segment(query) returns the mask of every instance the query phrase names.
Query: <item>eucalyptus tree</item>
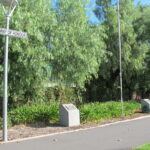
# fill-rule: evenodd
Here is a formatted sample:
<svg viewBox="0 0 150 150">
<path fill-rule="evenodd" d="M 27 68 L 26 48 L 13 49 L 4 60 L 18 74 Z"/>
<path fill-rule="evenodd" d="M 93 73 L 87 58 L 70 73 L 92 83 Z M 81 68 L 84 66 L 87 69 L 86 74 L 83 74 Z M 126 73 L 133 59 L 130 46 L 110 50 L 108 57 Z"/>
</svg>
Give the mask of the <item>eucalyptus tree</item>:
<svg viewBox="0 0 150 150">
<path fill-rule="evenodd" d="M 54 24 L 55 17 L 53 12 L 51 10 L 51 3 L 47 0 L 34 0 L 30 1 L 26 0 L 19 0 L 19 6 L 16 10 L 10 24 L 10 29 L 24 31 L 28 33 L 28 40 L 25 40 L 14 38 L 10 40 L 9 57 L 9 79 L 8 83 L 9 87 L 9 104 L 13 102 L 18 102 L 18 103 L 36 99 L 36 97 L 42 97 L 43 91 L 42 93 L 43 86 L 41 86 L 47 79 L 48 75 L 46 69 L 47 65 L 47 61 L 51 58 L 51 54 L 47 49 L 47 45 L 48 39 L 47 32 L 51 30 Z M 0 79 L 2 84 L 2 71 L 3 71 L 2 67 L 3 61 L 3 44 L 4 42 L 2 37 L 0 35 Z M 4 17 L 4 13 L 3 15 L 2 11 L 0 7 L 0 27 L 4 27 L 5 22 Z"/>
<path fill-rule="evenodd" d="M 143 69 L 141 70 L 141 74 L 139 80 L 140 81 L 139 84 L 139 89 L 141 92 L 142 97 L 148 97 L 148 95 L 150 92 L 150 61 L 150 30 L 149 25 L 150 27 L 150 8 L 149 4 L 148 6 L 142 6 L 138 5 L 139 13 L 138 12 L 138 17 L 134 24 L 134 27 L 136 32 L 138 36 L 137 35 L 137 40 L 138 42 L 142 42 L 143 44 L 143 42 L 147 43 L 148 49 L 148 51 L 145 58 L 145 65 L 143 65 Z"/>
<path fill-rule="evenodd" d="M 102 40 L 104 34 L 102 28 L 97 26 L 91 25 L 89 24 L 87 15 L 86 14 L 86 1 L 79 0 L 73 1 L 75 0 L 59 0 L 56 6 L 57 21 L 57 25 L 54 30 L 50 34 L 50 50 L 53 58 L 50 62 L 53 68 L 53 74 L 60 80 L 70 84 L 72 83 L 79 87 L 83 88 L 85 83 L 90 80 L 92 76 L 96 76 L 102 59 L 104 56 L 104 44 Z"/>
<path fill-rule="evenodd" d="M 100 19 L 101 23 L 100 26 L 104 26 L 105 30 L 106 38 L 104 38 L 105 43 L 107 47 L 106 49 L 107 53 L 107 60 L 103 61 L 104 62 L 100 65 L 99 78 L 93 81 L 94 90 L 95 90 L 96 99 L 105 100 L 119 99 L 119 73 L 119 61 L 118 38 L 118 34 L 117 15 L 117 11 L 116 2 L 118 1 L 110 0 L 97 0 L 96 2 L 97 6 L 95 12 L 96 16 Z M 124 96 L 126 99 L 131 98 L 133 91 L 137 89 L 138 83 L 138 75 L 144 64 L 144 59 L 146 55 L 148 48 L 146 43 L 137 41 L 138 34 L 135 31 L 134 27 L 134 23 L 138 17 L 138 9 L 133 4 L 133 0 L 120 0 L 120 8 L 121 30 L 122 51 L 123 69 L 123 78 Z M 96 86 L 94 85 L 96 82 Z"/>
</svg>

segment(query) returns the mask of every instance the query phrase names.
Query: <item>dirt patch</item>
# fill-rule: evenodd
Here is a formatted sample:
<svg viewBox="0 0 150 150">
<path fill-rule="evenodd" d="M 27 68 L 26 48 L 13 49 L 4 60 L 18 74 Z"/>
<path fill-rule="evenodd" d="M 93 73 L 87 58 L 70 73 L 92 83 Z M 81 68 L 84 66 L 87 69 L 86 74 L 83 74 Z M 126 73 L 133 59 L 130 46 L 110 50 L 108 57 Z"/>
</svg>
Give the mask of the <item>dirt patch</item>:
<svg viewBox="0 0 150 150">
<path fill-rule="evenodd" d="M 54 133 L 58 133 L 66 131 L 70 131 L 79 129 L 83 129 L 92 127 L 96 127 L 97 126 L 106 124 L 124 120 L 131 119 L 144 116 L 150 116 L 150 114 L 141 113 L 140 111 L 137 111 L 135 114 L 126 116 L 121 118 L 113 119 L 107 119 L 100 121 L 102 122 L 88 123 L 84 123 L 77 127 L 63 127 L 58 124 L 54 124 L 46 125 L 42 123 L 37 124 L 23 125 L 17 125 L 13 127 L 8 130 L 8 139 L 11 140 L 20 139 L 24 138 L 37 136 L 42 135 L 50 134 Z M 2 131 L 0 131 L 0 139 L 2 142 Z"/>
</svg>

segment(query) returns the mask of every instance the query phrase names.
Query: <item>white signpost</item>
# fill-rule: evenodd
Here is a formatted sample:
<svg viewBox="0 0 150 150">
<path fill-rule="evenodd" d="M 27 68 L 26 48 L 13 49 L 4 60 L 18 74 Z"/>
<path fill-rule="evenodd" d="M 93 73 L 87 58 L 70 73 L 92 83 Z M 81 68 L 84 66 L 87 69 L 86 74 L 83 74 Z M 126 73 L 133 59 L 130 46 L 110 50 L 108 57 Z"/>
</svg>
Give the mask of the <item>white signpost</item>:
<svg viewBox="0 0 150 150">
<path fill-rule="evenodd" d="M 8 20 L 7 23 L 7 29 L 3 28 L 0 28 L 0 35 L 2 35 L 6 36 L 5 50 L 4 63 L 4 83 L 3 98 L 4 98 L 3 105 L 3 141 L 7 142 L 8 138 L 7 140 L 7 112 L 8 98 L 7 91 L 8 87 L 7 89 L 8 85 L 8 38 L 9 36 L 14 37 L 27 39 L 28 38 L 27 33 L 23 32 L 16 31 L 14 30 L 10 30 L 9 27 L 9 17 L 11 16 L 6 16 L 8 17 L 7 20 Z"/>
<path fill-rule="evenodd" d="M 27 33 L 13 30 L 8 30 L 4 28 L 0 28 L 0 34 L 2 35 L 6 35 L 14 37 L 23 38 L 27 39 L 28 38 Z"/>
</svg>

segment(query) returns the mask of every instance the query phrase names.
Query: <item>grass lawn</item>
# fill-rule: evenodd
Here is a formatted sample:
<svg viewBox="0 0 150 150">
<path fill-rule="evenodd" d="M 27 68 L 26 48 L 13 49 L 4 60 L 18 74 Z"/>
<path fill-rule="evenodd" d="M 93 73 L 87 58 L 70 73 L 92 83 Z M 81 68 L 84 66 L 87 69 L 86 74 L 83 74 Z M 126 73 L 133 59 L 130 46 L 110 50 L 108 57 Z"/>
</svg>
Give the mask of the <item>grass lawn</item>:
<svg viewBox="0 0 150 150">
<path fill-rule="evenodd" d="M 133 150 L 150 150 L 150 144 L 146 144 L 144 145 L 139 147 Z"/>
</svg>

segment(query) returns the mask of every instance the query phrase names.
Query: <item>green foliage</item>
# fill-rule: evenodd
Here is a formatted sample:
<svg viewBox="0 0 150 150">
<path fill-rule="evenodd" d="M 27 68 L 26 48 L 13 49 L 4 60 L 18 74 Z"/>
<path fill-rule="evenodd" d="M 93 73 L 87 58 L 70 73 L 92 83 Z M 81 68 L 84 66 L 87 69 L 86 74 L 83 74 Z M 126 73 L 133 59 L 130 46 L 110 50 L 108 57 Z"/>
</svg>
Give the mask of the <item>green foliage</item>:
<svg viewBox="0 0 150 150">
<path fill-rule="evenodd" d="M 150 10 L 150 6 L 138 6 L 139 12 L 138 16 L 139 16 L 135 23 L 134 22 L 134 27 L 136 32 L 138 35 L 137 41 L 138 40 L 139 42 L 143 41 L 141 42 L 146 42 L 148 46 L 148 49 L 149 47 L 147 54 L 146 52 L 145 63 L 143 66 L 143 70 L 142 68 L 140 75 L 139 76 L 139 89 L 141 92 L 143 97 L 146 96 L 144 97 L 149 97 L 150 89 L 150 59 L 149 60 L 150 56 L 150 44 L 149 46 L 150 38 L 150 28 L 149 30 L 150 22 L 150 16 L 149 12 Z"/>
<path fill-rule="evenodd" d="M 135 150 L 149 150 L 150 148 L 150 144 L 146 144 L 138 148 L 134 149 Z"/>
<path fill-rule="evenodd" d="M 51 48 L 50 48 L 53 59 L 49 62 L 52 64 L 53 68 L 53 73 L 58 79 L 62 81 L 66 81 L 68 83 L 73 83 L 78 87 L 79 87 L 83 88 L 86 80 L 87 81 L 90 79 L 92 75 L 96 76 L 99 66 L 102 57 L 104 57 L 104 44 L 102 40 L 103 35 L 104 37 L 103 28 L 96 26 L 91 26 L 89 25 L 85 10 L 85 3 L 81 0 L 75 0 L 77 1 L 71 0 L 60 0 L 57 4 L 56 15 L 57 13 L 57 24 L 54 30 L 50 33 L 51 35 Z"/>
<path fill-rule="evenodd" d="M 150 36 L 149 38 L 150 30 L 149 28 L 150 24 L 150 13 L 149 15 L 150 10 L 150 6 L 140 6 L 140 5 L 137 7 L 138 11 L 138 17 L 135 23 L 134 22 L 136 33 L 137 31 L 138 36 L 138 40 L 147 41 L 149 41 L 150 43 Z"/>
<path fill-rule="evenodd" d="M 99 7 L 94 12 L 101 21 L 101 24 L 95 25 L 89 24 L 88 18 L 86 14 L 86 5 L 88 1 L 78 0 L 61 0 L 57 1 L 57 7 L 52 9 L 51 4 L 49 0 L 34 0 L 30 1 L 26 0 L 20 0 L 19 5 L 16 9 L 10 23 L 10 29 L 28 32 L 28 40 L 14 38 L 10 38 L 9 45 L 9 97 L 9 108 L 32 101 L 49 101 L 49 99 L 60 101 L 63 103 L 72 101 L 74 103 L 78 104 L 82 102 L 81 96 L 81 92 L 85 87 L 85 83 L 89 83 L 93 79 L 90 85 L 87 86 L 88 99 L 91 100 L 96 99 L 101 101 L 117 99 L 119 96 L 118 92 L 120 87 L 119 86 L 118 32 L 117 25 L 117 15 L 116 6 L 112 4 L 113 0 L 97 0 L 96 2 Z M 123 54 L 123 81 L 125 100 L 132 96 L 132 93 L 137 90 L 143 90 L 144 94 L 149 92 L 150 87 L 149 78 L 150 69 L 149 56 L 149 27 L 150 23 L 149 10 L 149 6 L 144 7 L 132 5 L 133 0 L 122 0 L 120 4 L 122 44 Z M 74 90 L 60 87 L 47 92 L 45 86 L 51 79 L 51 74 L 60 82 L 69 85 L 73 85 L 77 86 Z M 3 36 L 0 36 L 0 90 L 2 90 L 3 62 L 4 40 Z M 5 17 L 2 9 L 0 6 L 0 27 L 5 27 Z M 0 92 L 0 99 L 2 99 L 2 92 Z M 49 66 L 52 71 L 47 71 Z"/>
<path fill-rule="evenodd" d="M 50 10 L 51 6 L 50 2 L 47 0 L 34 0 L 30 1 L 26 0 L 20 0 L 19 5 L 14 12 L 13 16 L 10 21 L 10 28 L 15 30 L 24 31 L 28 33 L 28 40 L 15 38 L 10 38 L 9 47 L 9 79 L 8 83 L 9 87 L 9 104 L 15 104 L 15 102 L 20 103 L 24 103 L 31 100 L 35 100 L 38 96 L 38 99 L 42 99 L 44 92 L 43 85 L 47 80 L 49 75 L 46 70 L 47 66 L 47 61 L 51 58 L 51 54 L 47 51 L 47 39 L 48 41 L 47 31 L 51 31 L 53 25 L 55 20 L 53 12 Z M 0 79 L 2 84 L 2 75 L 3 53 L 4 49 L 3 48 L 4 41 L 0 35 Z M 4 27 L 5 23 L 4 19 L 5 17 L 2 11 L 2 9 L 0 6 L 0 27 Z M 0 85 L 0 89 L 1 87 L 3 85 Z"/>
<path fill-rule="evenodd" d="M 50 123 L 54 123 L 59 121 L 59 116 L 58 111 L 59 113 L 59 107 L 58 103 L 42 104 L 38 103 L 40 104 L 34 104 L 30 106 L 31 105 L 25 105 L 12 110 L 9 113 L 9 115 L 13 124 L 22 124 L 20 123 L 27 124 L 32 123 L 43 122 L 47 124 Z"/>
<path fill-rule="evenodd" d="M 43 88 L 46 83 L 50 82 L 51 71 L 47 71 L 48 66 L 51 66 L 52 70 L 52 75 L 56 78 L 61 82 L 66 82 L 70 84 L 75 84 L 79 88 L 83 88 L 86 81 L 90 80 L 92 75 L 96 76 L 99 66 L 102 57 L 104 57 L 104 44 L 102 38 L 104 35 L 103 28 L 93 25 L 89 25 L 87 16 L 86 15 L 85 7 L 86 3 L 81 0 L 73 1 L 75 0 L 66 0 L 68 1 L 60 0 L 57 4 L 56 9 L 51 9 L 51 3 L 47 0 L 33 0 L 32 2 L 27 0 L 19 0 L 19 7 L 17 7 L 11 20 L 10 27 L 11 29 L 23 31 L 28 33 L 28 40 L 22 39 L 11 38 L 9 43 L 9 103 L 11 107 L 18 104 L 26 103 L 32 101 L 42 100 L 46 99 L 44 94 L 46 89 L 47 88 Z M 4 41 L 1 35 L 0 37 L 0 79 L 2 82 L 2 77 L 3 51 L 3 47 Z M 1 27 L 5 26 L 4 16 L 1 7 L 0 9 L 0 25 Z M 0 88 L 1 89 L 3 88 L 1 83 Z M 0 97 L 2 97 L 1 93 Z"/>
<path fill-rule="evenodd" d="M 46 124 L 53 123 L 58 123 L 59 121 L 59 102 L 55 102 L 47 103 L 49 102 L 45 103 L 33 103 L 27 104 L 23 106 L 18 107 L 9 111 L 8 115 L 9 117 L 9 127 L 13 125 L 20 124 L 26 124 L 37 123 L 42 122 Z M 98 122 L 106 119 L 110 119 L 117 118 L 121 117 L 121 107 L 120 102 L 108 102 L 104 103 L 98 102 L 94 102 L 96 103 L 92 103 L 81 105 L 79 106 L 81 121 L 82 123 L 87 122 Z M 140 104 L 139 104 L 134 101 L 124 102 L 125 110 L 125 115 L 130 115 L 134 114 L 135 110 L 140 109 Z M 0 127 L 2 123 L 2 120 L 0 120 Z"/>
<path fill-rule="evenodd" d="M 94 102 L 96 103 L 92 103 L 86 104 L 82 106 L 81 106 L 80 110 L 81 114 L 81 121 L 84 122 L 98 122 L 105 119 L 109 119 L 121 117 L 121 106 L 119 102 L 104 102 L 106 103 L 98 102 Z M 125 111 L 125 115 L 130 115 L 134 113 L 135 111 L 136 110 L 140 108 L 140 104 L 137 103 L 133 101 L 128 101 L 130 102 L 126 102 L 124 103 L 125 109 L 124 107 Z"/>
<path fill-rule="evenodd" d="M 70 87 L 64 86 L 66 87 L 57 86 L 52 88 L 47 88 L 45 96 L 45 101 L 48 102 L 53 102 L 57 101 L 55 102 L 66 103 L 71 103 L 78 104 L 79 102 L 78 94 L 76 88 Z"/>
<path fill-rule="evenodd" d="M 125 115 L 129 115 L 134 114 L 135 111 L 139 109 L 141 109 L 141 104 L 136 102 L 137 101 L 126 101 L 128 102 L 124 102 L 124 107 Z"/>
<path fill-rule="evenodd" d="M 120 98 L 119 93 L 120 86 L 119 81 L 119 56 L 118 37 L 118 33 L 117 10 L 116 5 L 113 4 L 113 1 L 109 0 L 108 1 L 102 0 L 97 0 L 97 4 L 98 6 L 96 11 L 96 15 L 100 16 L 97 14 L 101 13 L 102 14 L 101 18 L 101 22 L 100 26 L 104 25 L 105 32 L 107 36 L 104 39 L 106 47 L 106 52 L 107 56 L 105 60 L 101 63 L 99 71 L 99 75 L 98 80 L 94 78 L 90 85 L 87 86 L 88 88 L 87 94 L 90 93 L 88 100 L 98 99 L 99 101 L 106 100 L 114 100 Z M 136 31 L 134 25 L 138 18 L 139 10 L 133 3 L 133 0 L 121 0 L 120 3 L 120 15 L 121 25 L 122 59 L 123 77 L 124 99 L 131 99 L 133 92 L 139 90 L 139 80 L 141 72 L 145 70 L 145 61 L 146 55 L 148 51 L 148 46 L 147 42 L 143 41 L 141 43 L 141 37 L 138 41 L 139 35 L 137 30 Z M 140 30 L 141 33 L 145 29 L 141 27 L 137 29 Z M 96 97 L 91 97 L 93 91 Z"/>
</svg>

